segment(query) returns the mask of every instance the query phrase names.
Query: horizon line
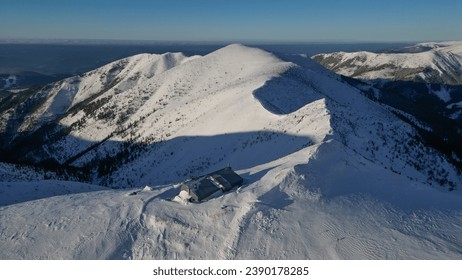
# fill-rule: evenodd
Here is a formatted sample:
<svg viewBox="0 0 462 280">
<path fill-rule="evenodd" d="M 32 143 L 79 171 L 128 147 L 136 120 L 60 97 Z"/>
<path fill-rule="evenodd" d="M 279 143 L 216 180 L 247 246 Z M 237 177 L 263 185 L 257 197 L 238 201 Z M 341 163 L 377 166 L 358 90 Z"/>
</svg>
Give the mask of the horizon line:
<svg viewBox="0 0 462 280">
<path fill-rule="evenodd" d="M 99 45 L 103 44 L 114 45 L 133 45 L 137 44 L 154 45 L 182 44 L 187 45 L 225 45 L 237 43 L 248 44 L 273 44 L 277 45 L 318 44 L 413 44 L 427 42 L 437 42 L 462 41 L 462 40 L 421 40 L 417 41 L 413 40 L 406 41 L 394 40 L 385 41 L 375 40 L 315 40 L 312 41 L 304 40 L 296 41 L 298 40 L 253 40 L 247 39 L 237 40 L 165 40 L 143 39 L 96 39 L 74 38 L 0 38 L 0 44 L 53 44 L 76 45 Z"/>
</svg>

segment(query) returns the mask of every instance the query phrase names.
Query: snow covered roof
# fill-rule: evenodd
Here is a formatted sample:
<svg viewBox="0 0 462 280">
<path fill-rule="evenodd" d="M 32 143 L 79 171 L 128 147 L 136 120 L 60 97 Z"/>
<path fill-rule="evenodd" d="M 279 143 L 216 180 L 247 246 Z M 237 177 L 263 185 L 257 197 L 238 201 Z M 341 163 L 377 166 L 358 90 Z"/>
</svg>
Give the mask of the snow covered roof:
<svg viewBox="0 0 462 280">
<path fill-rule="evenodd" d="M 197 201 L 201 201 L 216 192 L 220 190 L 224 192 L 230 190 L 236 186 L 243 184 L 243 178 L 233 171 L 231 167 L 227 167 L 213 172 L 196 180 L 187 182 L 181 184 L 181 191 L 187 191 L 190 195 L 192 200 Z"/>
</svg>

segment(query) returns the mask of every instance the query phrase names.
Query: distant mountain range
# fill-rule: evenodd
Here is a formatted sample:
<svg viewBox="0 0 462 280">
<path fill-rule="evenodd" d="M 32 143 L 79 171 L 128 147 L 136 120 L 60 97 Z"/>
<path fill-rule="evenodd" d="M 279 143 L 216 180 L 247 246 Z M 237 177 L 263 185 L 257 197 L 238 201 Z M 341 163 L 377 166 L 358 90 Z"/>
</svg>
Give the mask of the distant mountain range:
<svg viewBox="0 0 462 280">
<path fill-rule="evenodd" d="M 351 53 L 341 52 L 326 54 L 320 54 L 313 56 L 314 60 L 319 62 L 327 68 L 332 70 L 339 74 L 350 77 L 367 81 L 381 80 L 394 81 L 404 81 L 421 82 L 433 84 L 456 85 L 462 84 L 462 44 L 459 42 L 443 42 L 439 43 L 421 43 L 414 46 L 397 49 L 382 53 L 362 52 L 353 52 Z"/>
<path fill-rule="evenodd" d="M 462 139 L 462 42 L 442 42 L 440 43 L 423 43 L 382 53 L 375 53 L 365 52 L 320 54 L 312 57 L 327 68 L 339 74 L 344 76 L 344 80 L 363 91 L 371 99 L 390 106 L 395 114 L 415 127 L 420 133 L 427 144 L 438 149 L 447 155 L 461 169 L 462 149 L 460 143 Z"/>
<path fill-rule="evenodd" d="M 457 145 L 461 130 L 448 133 L 447 128 L 459 128 L 461 118 L 456 113 L 460 78 L 460 43 L 420 44 L 398 59 L 402 53 L 340 53 L 315 56 L 313 60 L 301 55 L 282 55 L 234 44 L 203 56 L 188 57 L 181 53 L 141 54 L 122 59 L 81 75 L 65 79 L 38 89 L 3 93 L 0 97 L 0 161 L 0 178 L 7 178 L 0 185 L 2 212 L 0 258 L 85 258 L 185 259 L 294 258 L 460 258 L 462 210 L 460 191 L 462 184 L 462 152 Z M 170 200 L 179 192 L 177 183 L 228 166 L 232 166 L 244 179 L 244 187 L 198 204 L 179 203 Z M 46 174 L 47 178 L 81 182 L 45 181 L 42 172 L 33 183 L 29 169 L 26 176 L 1 174 L 25 165 L 54 171 Z M 422 108 L 414 109 L 413 102 L 439 101 L 438 107 L 426 114 L 439 117 L 427 122 Z M 448 90 L 449 100 L 438 98 L 437 90 Z M 15 201 L 15 193 L 28 198 Z M 315 60 L 343 76 L 326 69 Z"/>
</svg>

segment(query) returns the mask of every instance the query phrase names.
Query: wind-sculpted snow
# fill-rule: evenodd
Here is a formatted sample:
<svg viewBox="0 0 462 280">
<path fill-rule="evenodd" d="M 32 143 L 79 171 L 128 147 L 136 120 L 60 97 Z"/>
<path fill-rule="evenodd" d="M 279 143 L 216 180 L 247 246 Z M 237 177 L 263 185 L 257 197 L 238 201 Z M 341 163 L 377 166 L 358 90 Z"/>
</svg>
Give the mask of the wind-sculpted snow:
<svg viewBox="0 0 462 280">
<path fill-rule="evenodd" d="M 0 258 L 7 259 L 271 259 L 460 259 L 461 253 L 460 227 L 462 220 L 461 197 L 452 193 L 445 193 L 386 170 L 365 159 L 357 157 L 355 152 L 334 141 L 330 141 L 318 147 L 308 147 L 285 158 L 240 172 L 249 183 L 238 191 L 233 191 L 199 204 L 179 204 L 170 200 L 178 191 L 175 185 L 125 190 L 111 190 L 55 197 L 17 204 L 1 208 L 0 236 L 3 240 Z"/>
<path fill-rule="evenodd" d="M 1 189 L 8 199 L 7 206 L 0 207 L 0 259 L 343 259 L 456 259 L 462 257 L 460 231 L 462 219 L 461 177 L 456 168 L 440 153 L 424 144 L 415 129 L 316 63 L 302 56 L 276 55 L 240 45 L 232 45 L 202 57 L 186 58 L 180 54 L 142 55 L 121 60 L 76 78 L 79 82 L 78 91 L 62 91 L 64 82 L 50 86 L 61 89 L 50 95 L 53 100 L 71 96 L 72 102 L 57 114 L 50 114 L 52 121 L 41 118 L 53 103 L 45 97 L 21 119 L 29 120 L 22 134 L 10 142 L 20 148 L 19 159 L 40 163 L 46 160 L 89 173 L 92 182 L 122 189 L 101 189 L 67 182 L 2 183 Z M 218 193 L 200 203 L 191 203 L 178 197 L 180 182 L 224 167 L 229 164 L 244 178 L 244 185 L 227 193 Z M 12 187 L 24 186 L 28 197 L 15 203 Z M 31 140 L 33 136 L 37 144 L 25 147 L 20 144 Z"/>
</svg>

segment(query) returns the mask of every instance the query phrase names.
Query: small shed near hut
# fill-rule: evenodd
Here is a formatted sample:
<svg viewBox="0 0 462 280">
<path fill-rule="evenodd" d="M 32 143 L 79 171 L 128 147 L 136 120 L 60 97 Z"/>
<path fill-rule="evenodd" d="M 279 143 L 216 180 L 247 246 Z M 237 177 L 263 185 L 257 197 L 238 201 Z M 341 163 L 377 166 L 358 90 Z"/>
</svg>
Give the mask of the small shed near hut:
<svg viewBox="0 0 462 280">
<path fill-rule="evenodd" d="M 241 186 L 243 182 L 243 178 L 233 171 L 231 167 L 227 167 L 222 169 L 221 169 L 194 180 L 182 183 L 181 186 L 181 191 L 186 191 L 190 196 L 190 200 L 199 202 L 220 190 L 224 192 L 228 191 L 237 186 Z"/>
</svg>

